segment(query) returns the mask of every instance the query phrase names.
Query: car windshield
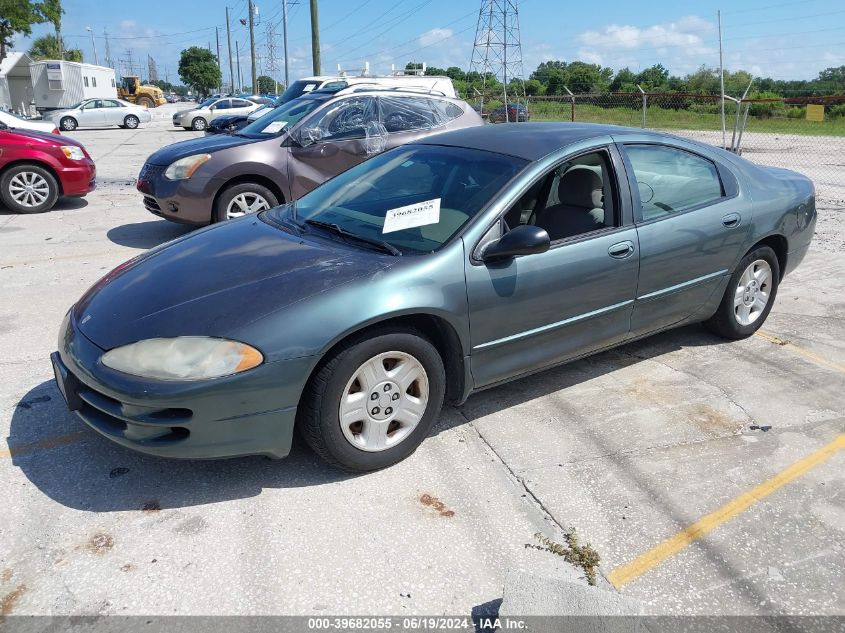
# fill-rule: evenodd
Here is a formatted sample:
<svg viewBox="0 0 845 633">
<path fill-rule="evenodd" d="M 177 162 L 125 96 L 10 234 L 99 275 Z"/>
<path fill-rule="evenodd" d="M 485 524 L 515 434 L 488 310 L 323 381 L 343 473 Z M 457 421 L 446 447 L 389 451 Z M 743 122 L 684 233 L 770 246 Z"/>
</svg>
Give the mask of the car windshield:
<svg viewBox="0 0 845 633">
<path fill-rule="evenodd" d="M 197 107 L 200 108 L 206 108 L 208 107 L 217 101 L 218 101 L 218 98 L 209 98 L 200 103 Z"/>
<path fill-rule="evenodd" d="M 291 127 L 311 112 L 323 104 L 325 100 L 309 98 L 290 101 L 266 113 L 258 119 L 243 128 L 239 134 L 250 138 L 268 138 L 282 134 L 286 129 Z"/>
<path fill-rule="evenodd" d="M 320 231 L 332 227 L 342 240 L 341 229 L 372 242 L 386 243 L 404 253 L 422 253 L 436 250 L 449 240 L 495 196 L 500 189 L 525 167 L 527 161 L 515 157 L 473 149 L 431 145 L 406 145 L 381 154 L 333 178 L 299 199 L 293 207 L 279 207 L 268 212 L 269 219 L 284 222 L 293 220 L 310 230 Z M 349 239 L 350 244 L 361 244 Z"/>
<path fill-rule="evenodd" d="M 291 84 L 282 94 L 277 102 L 280 104 L 286 103 L 318 88 L 321 82 L 317 81 L 298 80 Z"/>
</svg>

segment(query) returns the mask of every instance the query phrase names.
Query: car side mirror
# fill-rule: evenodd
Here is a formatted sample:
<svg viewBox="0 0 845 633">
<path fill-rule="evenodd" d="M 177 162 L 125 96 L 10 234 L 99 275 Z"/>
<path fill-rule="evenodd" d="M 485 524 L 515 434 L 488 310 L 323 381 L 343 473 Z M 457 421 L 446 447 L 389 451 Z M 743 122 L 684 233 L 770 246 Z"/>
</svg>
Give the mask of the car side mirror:
<svg viewBox="0 0 845 633">
<path fill-rule="evenodd" d="M 4 130 L 9 129 L 7 125 L 4 122 L 0 121 L 0 130 Z"/>
<path fill-rule="evenodd" d="M 544 229 L 533 225 L 521 225 L 507 232 L 499 239 L 489 244 L 482 253 L 482 259 L 486 262 L 493 262 L 520 256 L 543 253 L 550 249 L 550 237 Z"/>
<path fill-rule="evenodd" d="M 321 140 L 323 136 L 322 130 L 318 127 L 305 127 L 300 129 L 296 139 L 301 147 L 307 147 Z"/>
<path fill-rule="evenodd" d="M 209 105 L 209 110 L 213 111 L 214 110 L 216 109 L 216 105 L 211 105 L 210 107 Z"/>
</svg>

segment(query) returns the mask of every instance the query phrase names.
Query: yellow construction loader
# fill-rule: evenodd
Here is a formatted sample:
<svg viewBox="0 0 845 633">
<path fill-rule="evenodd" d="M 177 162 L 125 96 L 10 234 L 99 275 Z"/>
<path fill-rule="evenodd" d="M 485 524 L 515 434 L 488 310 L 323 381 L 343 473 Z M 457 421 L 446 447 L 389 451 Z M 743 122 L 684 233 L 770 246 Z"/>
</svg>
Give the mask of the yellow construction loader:
<svg viewBox="0 0 845 633">
<path fill-rule="evenodd" d="M 123 76 L 121 85 L 117 87 L 118 98 L 149 108 L 157 107 L 166 103 L 163 92 L 160 88 L 152 85 L 141 85 L 138 76 Z"/>
</svg>

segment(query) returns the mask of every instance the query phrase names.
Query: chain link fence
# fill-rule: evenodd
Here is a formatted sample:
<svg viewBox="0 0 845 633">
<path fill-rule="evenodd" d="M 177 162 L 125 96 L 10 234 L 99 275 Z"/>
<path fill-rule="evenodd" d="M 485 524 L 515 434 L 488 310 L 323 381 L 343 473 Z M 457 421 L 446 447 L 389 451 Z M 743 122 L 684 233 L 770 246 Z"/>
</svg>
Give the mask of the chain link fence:
<svg viewBox="0 0 845 633">
<path fill-rule="evenodd" d="M 720 96 L 684 93 L 617 93 L 529 96 L 528 105 L 531 121 L 580 121 L 657 129 L 737 151 L 749 160 L 765 165 L 788 168 L 805 174 L 814 181 L 819 199 L 838 207 L 845 207 L 845 96 L 823 97 L 803 97 L 735 100 L 727 96 L 725 103 L 726 128 L 723 141 Z"/>
</svg>

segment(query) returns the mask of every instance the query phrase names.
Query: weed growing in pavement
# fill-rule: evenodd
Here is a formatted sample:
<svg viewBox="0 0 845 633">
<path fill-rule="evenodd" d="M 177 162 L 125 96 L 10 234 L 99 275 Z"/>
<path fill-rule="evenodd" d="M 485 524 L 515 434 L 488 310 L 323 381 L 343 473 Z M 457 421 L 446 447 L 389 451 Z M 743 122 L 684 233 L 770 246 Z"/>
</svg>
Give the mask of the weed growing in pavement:
<svg viewBox="0 0 845 633">
<path fill-rule="evenodd" d="M 600 556 L 589 544 L 579 545 L 575 528 L 571 528 L 564 536 L 566 545 L 559 544 L 538 532 L 534 534 L 534 538 L 539 542 L 541 546 L 529 545 L 525 546 L 544 550 L 560 556 L 572 564 L 583 569 L 590 585 L 596 585 L 596 569 L 600 561 Z"/>
</svg>

